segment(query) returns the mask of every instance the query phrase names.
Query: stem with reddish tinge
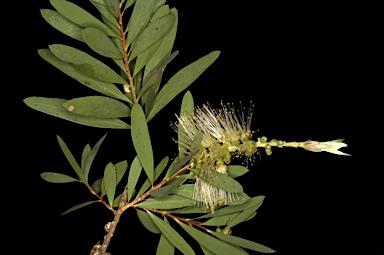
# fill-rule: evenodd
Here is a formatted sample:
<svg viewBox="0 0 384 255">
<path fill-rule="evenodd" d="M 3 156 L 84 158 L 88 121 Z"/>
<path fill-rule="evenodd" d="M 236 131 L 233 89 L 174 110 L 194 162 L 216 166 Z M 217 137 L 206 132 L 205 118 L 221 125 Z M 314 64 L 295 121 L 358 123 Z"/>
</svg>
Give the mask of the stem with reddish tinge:
<svg viewBox="0 0 384 255">
<path fill-rule="evenodd" d="M 127 75 L 129 82 L 129 87 L 131 91 L 133 99 L 133 101 L 135 104 L 139 102 L 138 101 L 136 95 L 133 80 L 133 76 L 132 78 L 131 73 L 129 67 L 129 54 L 128 52 L 126 39 L 123 24 L 123 14 L 120 10 L 119 19 L 120 31 L 121 35 L 123 51 L 124 61 L 125 67 L 125 71 Z"/>
</svg>

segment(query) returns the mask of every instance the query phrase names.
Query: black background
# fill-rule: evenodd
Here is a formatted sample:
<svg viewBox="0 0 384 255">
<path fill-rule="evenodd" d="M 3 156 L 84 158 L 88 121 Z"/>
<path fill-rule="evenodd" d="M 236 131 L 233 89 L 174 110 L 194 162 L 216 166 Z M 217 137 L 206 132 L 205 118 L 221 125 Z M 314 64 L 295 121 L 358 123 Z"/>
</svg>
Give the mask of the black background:
<svg viewBox="0 0 384 255">
<path fill-rule="evenodd" d="M 341 150 L 354 155 L 353 124 L 358 118 L 350 87 L 357 75 L 352 67 L 354 49 L 350 34 L 353 26 L 346 6 L 317 4 L 301 5 L 275 3 L 265 4 L 224 4 L 220 1 L 210 1 L 210 5 L 189 1 L 168 1 L 169 7 L 177 7 L 179 14 L 179 25 L 174 49 L 181 52 L 167 67 L 162 81 L 167 80 L 181 68 L 214 50 L 221 50 L 221 56 L 189 87 L 197 106 L 209 102 L 212 107 L 219 107 L 221 101 L 248 104 L 251 100 L 255 106 L 252 125 L 256 137 L 263 135 L 287 141 L 317 140 L 322 141 L 344 138 L 349 147 Z M 14 60 L 20 71 L 15 78 L 25 81 L 16 86 L 19 98 L 17 110 L 22 119 L 17 136 L 19 141 L 13 151 L 17 159 L 14 164 L 18 179 L 22 183 L 17 189 L 13 204 L 19 215 L 20 230 L 13 234 L 21 243 L 15 251 L 29 249 L 40 254 L 89 254 L 91 247 L 104 236 L 104 224 L 114 216 L 100 204 L 95 204 L 65 216 L 59 216 L 62 212 L 76 204 L 94 199 L 81 184 L 50 184 L 38 177 L 42 172 L 49 171 L 75 176 L 61 151 L 55 136 L 60 134 L 78 160 L 84 146 L 88 143 L 92 146 L 107 132 L 107 136 L 93 165 L 90 178 L 98 179 L 108 162 L 131 161 L 135 155 L 130 140 L 129 130 L 106 130 L 83 126 L 37 112 L 25 106 L 21 100 L 29 96 L 57 97 L 66 99 L 97 94 L 54 68 L 38 56 L 37 49 L 46 48 L 48 44 L 63 43 L 91 53 L 85 45 L 69 38 L 54 29 L 40 17 L 39 9 L 53 9 L 47 0 L 29 4 L 20 27 L 22 57 Z M 239 179 L 250 196 L 265 195 L 266 199 L 253 220 L 234 227 L 232 234 L 264 244 L 276 250 L 278 254 L 369 254 L 383 254 L 379 232 L 381 222 L 376 222 L 379 211 L 369 211 L 370 216 L 362 219 L 356 211 L 369 201 L 360 187 L 363 183 L 360 173 L 352 168 L 354 158 L 287 148 L 273 150 L 271 157 L 262 152 L 250 168 L 250 172 Z M 123 215 L 109 249 L 112 254 L 155 254 L 159 236 L 148 232 L 141 225 L 133 209 Z M 165 156 L 174 157 L 178 146 L 171 140 L 177 136 L 168 124 L 175 120 L 174 114 L 180 110 L 181 94 L 149 123 L 156 163 Z M 72 1 L 96 15 L 96 10 L 86 1 Z M 186 240 L 196 247 L 193 240 L 186 236 Z"/>
</svg>

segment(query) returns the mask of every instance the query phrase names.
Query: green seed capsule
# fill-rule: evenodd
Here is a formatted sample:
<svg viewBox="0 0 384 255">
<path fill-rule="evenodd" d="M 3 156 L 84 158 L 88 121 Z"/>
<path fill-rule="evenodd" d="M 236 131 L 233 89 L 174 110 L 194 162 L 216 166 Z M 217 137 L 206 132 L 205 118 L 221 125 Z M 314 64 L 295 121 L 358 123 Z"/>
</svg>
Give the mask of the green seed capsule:
<svg viewBox="0 0 384 255">
<path fill-rule="evenodd" d="M 282 146 L 283 145 L 283 141 L 279 140 L 278 139 L 277 144 L 278 146 Z"/>
<path fill-rule="evenodd" d="M 262 136 L 260 139 L 261 142 L 263 143 L 267 142 L 267 137 L 266 136 Z"/>
<path fill-rule="evenodd" d="M 272 154 L 272 150 L 268 150 L 266 149 L 265 151 L 268 156 Z"/>
</svg>

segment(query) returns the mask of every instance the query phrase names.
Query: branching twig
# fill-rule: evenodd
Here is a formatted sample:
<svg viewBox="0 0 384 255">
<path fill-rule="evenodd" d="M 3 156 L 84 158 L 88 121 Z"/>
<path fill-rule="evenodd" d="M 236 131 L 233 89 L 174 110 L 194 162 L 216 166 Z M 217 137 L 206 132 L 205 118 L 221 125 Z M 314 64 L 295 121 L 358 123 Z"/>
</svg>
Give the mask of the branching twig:
<svg viewBox="0 0 384 255">
<path fill-rule="evenodd" d="M 106 251 L 110 242 L 117 225 L 123 212 L 129 208 L 145 199 L 153 191 L 158 189 L 171 180 L 172 180 L 178 176 L 181 173 L 190 167 L 188 164 L 174 173 L 171 177 L 164 179 L 158 184 L 149 189 L 149 190 L 140 196 L 129 203 L 127 201 L 127 185 L 125 188 L 120 199 L 119 206 L 117 210 L 112 209 L 115 215 L 113 221 L 109 225 L 107 234 L 104 238 L 103 244 L 101 246 L 97 245 L 94 246 L 91 252 L 91 255 L 95 255 L 97 254 L 104 255 L 108 254 Z M 99 197 L 101 202 L 105 202 L 103 203 L 109 210 L 110 206 L 97 194 L 94 194 Z M 173 215 L 168 217 L 173 217 L 178 219 L 184 222 L 188 221 L 185 219 L 179 218 Z M 188 224 L 197 224 L 189 222 Z M 201 226 L 200 227 L 206 230 L 207 229 Z"/>
<path fill-rule="evenodd" d="M 176 219 L 181 221 L 191 226 L 195 226 L 200 228 L 208 232 L 209 230 L 199 223 L 188 220 L 188 219 L 176 216 L 164 211 L 156 209 L 145 209 L 147 210 L 154 211 L 152 212 L 158 213 L 164 215 L 173 219 Z"/>
</svg>

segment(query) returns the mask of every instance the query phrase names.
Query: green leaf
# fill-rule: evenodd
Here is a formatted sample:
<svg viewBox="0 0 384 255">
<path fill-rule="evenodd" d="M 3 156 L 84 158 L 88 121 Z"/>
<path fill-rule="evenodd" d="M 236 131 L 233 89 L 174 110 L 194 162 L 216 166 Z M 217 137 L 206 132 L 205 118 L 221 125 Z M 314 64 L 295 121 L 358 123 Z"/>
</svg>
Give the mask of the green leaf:
<svg viewBox="0 0 384 255">
<path fill-rule="evenodd" d="M 128 36 L 127 37 L 127 47 L 131 45 L 131 44 L 136 38 L 143 28 L 149 21 L 153 11 L 158 3 L 159 2 L 166 2 L 162 0 L 137 0 L 135 4 L 130 18 L 127 25 Z M 130 1 L 129 0 L 124 8 L 128 8 L 127 5 Z"/>
<path fill-rule="evenodd" d="M 214 214 L 211 213 L 195 218 L 198 219 L 213 217 L 217 217 L 230 214 L 237 212 L 239 212 L 253 207 L 256 206 L 260 207 L 265 197 L 266 196 L 256 196 L 258 197 L 253 197 L 247 200 L 246 202 L 239 205 L 229 205 L 224 207 L 217 210 L 216 210 Z"/>
<path fill-rule="evenodd" d="M 160 240 L 158 246 L 157 245 L 156 255 L 173 255 L 175 252 L 175 246 L 167 239 L 165 235 L 162 234 L 160 237 Z"/>
<path fill-rule="evenodd" d="M 153 69 L 152 73 L 143 81 L 142 89 L 141 89 L 139 95 L 138 93 L 138 98 L 142 97 L 148 90 L 152 88 L 157 84 L 163 73 L 164 68 L 175 58 L 178 53 L 178 51 L 175 51 L 167 58 L 162 62 L 161 62 L 157 68 Z"/>
<path fill-rule="evenodd" d="M 84 175 L 81 169 L 73 155 L 65 143 L 60 136 L 57 135 L 57 138 L 61 149 L 72 167 L 76 173 L 80 178 L 80 180 L 86 184 L 87 183 L 84 177 Z"/>
<path fill-rule="evenodd" d="M 172 194 L 180 195 L 181 196 L 191 199 L 193 198 L 194 184 L 186 184 L 179 186 L 175 189 L 172 192 Z"/>
<path fill-rule="evenodd" d="M 127 2 L 126 2 L 124 7 L 124 11 L 130 7 L 131 5 L 135 3 L 135 0 L 127 0 Z"/>
<path fill-rule="evenodd" d="M 245 167 L 240 165 L 228 165 L 227 170 L 228 176 L 235 178 L 241 176 L 245 174 L 250 171 Z"/>
<path fill-rule="evenodd" d="M 116 164 L 115 163 L 116 170 L 117 180 L 117 184 L 119 184 L 119 183 L 123 177 L 128 167 L 128 162 L 125 160 L 120 162 Z"/>
<path fill-rule="evenodd" d="M 122 84 L 127 84 L 127 81 L 125 80 L 107 65 L 95 58 L 84 52 L 72 47 L 66 45 L 60 44 L 54 44 L 49 46 L 50 51 L 58 58 L 66 62 L 71 63 L 79 70 L 83 73 L 94 78 L 107 82 Z"/>
<path fill-rule="evenodd" d="M 166 185 L 168 186 L 164 186 L 150 193 L 151 197 L 158 198 L 166 196 L 171 193 L 174 189 L 175 189 L 180 185 Z"/>
<path fill-rule="evenodd" d="M 44 9 L 40 10 L 42 17 L 53 27 L 62 33 L 70 37 L 79 41 L 83 42 L 82 33 L 82 27 L 69 20 L 62 15 L 56 11 L 48 9 Z"/>
<path fill-rule="evenodd" d="M 174 17 L 174 21 L 172 27 L 169 32 L 165 35 L 161 41 L 161 43 L 153 56 L 149 61 L 146 66 L 144 76 L 144 80 L 148 75 L 152 73 L 154 69 L 170 55 L 172 50 L 176 35 L 178 22 L 178 14 L 176 9 L 172 7 L 171 12 L 171 13 Z"/>
<path fill-rule="evenodd" d="M 205 214 L 207 213 L 206 209 L 203 208 L 205 207 L 197 206 L 190 206 L 192 207 L 187 207 L 179 209 L 173 210 L 166 211 L 173 214 L 186 214 L 201 213 Z"/>
<path fill-rule="evenodd" d="M 170 177 L 173 174 L 182 167 L 187 164 L 190 160 L 198 151 L 199 150 L 196 150 L 192 152 L 187 156 L 182 158 L 178 156 L 179 157 L 176 157 L 168 169 L 166 174 L 165 177 L 166 178 Z"/>
<path fill-rule="evenodd" d="M 184 113 L 188 115 L 194 113 L 194 102 L 193 97 L 190 91 L 188 90 L 184 95 L 182 101 L 180 113 Z"/>
<path fill-rule="evenodd" d="M 83 169 L 86 181 L 88 181 L 88 177 L 91 166 L 96 155 L 99 149 L 107 134 L 105 134 L 95 145 L 89 153 L 84 164 L 84 168 L 81 169 Z"/>
<path fill-rule="evenodd" d="M 99 193 L 101 191 L 102 185 L 102 178 L 99 178 L 99 179 L 95 181 L 92 185 L 92 189 L 93 189 L 95 193 Z"/>
<path fill-rule="evenodd" d="M 201 224 L 208 226 L 223 226 L 227 225 L 230 221 L 237 217 L 240 213 L 239 212 L 231 214 L 212 218 Z"/>
<path fill-rule="evenodd" d="M 108 163 L 108 164 L 106 167 L 104 172 L 103 183 L 107 196 L 109 203 L 112 206 L 114 199 L 116 188 L 117 183 L 116 182 L 117 180 L 116 175 L 116 171 L 115 167 L 112 163 Z"/>
<path fill-rule="evenodd" d="M 68 63 L 61 60 L 55 56 L 53 54 L 50 50 L 46 49 L 41 49 L 37 52 L 42 58 L 67 75 L 73 78 L 88 87 L 105 95 L 118 99 L 129 102 L 131 102 L 114 84 L 101 81 L 84 74 L 74 67 L 73 64 Z"/>
<path fill-rule="evenodd" d="M 114 99 L 102 96 L 88 96 L 86 97 L 82 97 L 69 100 L 64 103 L 63 106 L 65 108 L 69 111 L 76 114 L 93 117 L 100 118 L 109 119 L 113 119 L 125 117 L 130 117 L 131 110 L 128 106 L 121 102 Z"/>
<path fill-rule="evenodd" d="M 239 193 L 243 192 L 243 188 L 239 182 L 225 174 L 224 174 L 214 171 L 212 173 L 209 177 L 207 177 L 203 175 L 199 175 L 200 170 L 198 169 L 191 169 L 191 171 L 207 182 L 211 183 L 211 185 L 220 189 L 230 192 L 235 193 Z"/>
<path fill-rule="evenodd" d="M 133 44 L 132 52 L 130 56 L 131 60 L 137 57 L 141 53 L 160 40 L 168 33 L 172 26 L 174 19 L 174 15 L 167 15 L 158 19 L 151 23 L 145 28 L 143 32 L 139 34 L 134 45 Z"/>
<path fill-rule="evenodd" d="M 160 91 L 154 100 L 152 108 L 147 119 L 150 120 L 176 96 L 185 89 L 199 77 L 218 57 L 220 52 L 218 51 L 214 51 L 189 65 L 178 72 L 168 81 Z"/>
<path fill-rule="evenodd" d="M 136 151 L 139 159 L 151 183 L 153 183 L 154 179 L 154 163 L 152 147 L 147 125 L 147 122 L 142 108 L 139 104 L 135 104 L 132 108 L 131 117 L 131 131 L 133 144 Z"/>
<path fill-rule="evenodd" d="M 224 228 L 227 229 L 231 228 L 247 220 L 250 216 L 254 214 L 255 212 L 259 207 L 258 205 L 255 206 L 245 210 L 240 213 L 234 218 L 229 221 L 227 226 Z"/>
<path fill-rule="evenodd" d="M 148 231 L 149 231 L 156 234 L 160 234 L 161 233 L 160 229 L 157 226 L 153 221 L 149 215 L 145 212 L 137 209 L 136 211 L 140 221 Z"/>
<path fill-rule="evenodd" d="M 146 50 L 137 56 L 137 57 L 133 74 L 133 77 L 135 77 L 142 69 L 145 66 L 155 53 L 161 42 L 159 41 L 151 46 Z"/>
<path fill-rule="evenodd" d="M 149 215 L 157 226 L 170 242 L 185 255 L 193 255 L 195 254 L 193 250 L 189 245 L 178 232 L 175 231 L 168 223 L 161 220 L 153 214 L 152 213 L 148 211 Z"/>
<path fill-rule="evenodd" d="M 92 201 L 84 202 L 72 207 L 61 214 L 62 215 L 64 215 L 79 209 L 86 206 L 96 202 L 100 202 L 97 200 L 96 201 Z"/>
<path fill-rule="evenodd" d="M 24 103 L 31 108 L 44 113 L 67 120 L 76 123 L 88 126 L 96 127 L 101 128 L 128 129 L 131 127 L 128 124 L 118 119 L 104 119 L 87 116 L 80 115 L 72 113 L 66 110 L 62 105 L 68 100 L 62 99 L 53 98 L 35 97 L 30 97 L 25 99 L 24 98 Z"/>
<path fill-rule="evenodd" d="M 128 185 L 127 183 L 128 188 L 127 192 L 128 196 L 128 202 L 132 198 L 135 188 L 141 172 L 142 170 L 142 166 L 138 157 L 136 156 L 133 161 L 131 165 L 128 177 Z"/>
<path fill-rule="evenodd" d="M 194 203 L 194 201 L 190 199 L 181 196 L 175 195 L 169 195 L 169 196 L 158 198 L 149 198 L 142 202 L 136 205 L 141 208 L 158 209 L 165 209 L 163 210 L 178 208 L 189 206 L 192 206 Z"/>
<path fill-rule="evenodd" d="M 183 223 L 176 219 L 176 223 L 177 221 L 181 227 L 191 236 L 201 245 L 217 254 L 224 255 L 234 255 L 234 254 L 238 255 L 247 254 L 245 251 L 243 252 L 235 247 L 225 242 L 219 240 L 194 228 Z"/>
<path fill-rule="evenodd" d="M 95 1 L 91 0 L 91 2 L 99 11 L 102 16 L 103 20 L 103 22 L 117 34 L 120 34 L 119 25 L 118 21 L 105 4 L 105 2 L 103 3 L 99 3 Z M 105 21 L 109 22 L 110 26 L 108 26 L 108 25 Z"/>
<path fill-rule="evenodd" d="M 105 0 L 109 9 L 113 15 L 117 18 L 119 18 L 119 0 Z"/>
<path fill-rule="evenodd" d="M 157 179 L 163 171 L 168 163 L 169 159 L 168 157 L 164 157 L 161 161 L 156 167 L 154 171 L 154 177 L 155 175 L 154 181 L 158 180 Z M 147 179 L 142 186 L 136 196 L 137 197 L 141 196 L 144 192 L 148 190 L 148 189 L 151 185 L 151 183 L 149 179 Z"/>
<path fill-rule="evenodd" d="M 74 178 L 63 174 L 51 172 L 45 172 L 41 174 L 41 178 L 48 182 L 55 183 L 62 183 L 77 182 L 78 180 Z"/>
<path fill-rule="evenodd" d="M 118 195 L 114 200 L 112 204 L 112 206 L 113 208 L 117 208 L 119 205 L 122 194 L 122 193 Z"/>
<path fill-rule="evenodd" d="M 205 255 L 216 255 L 216 253 L 211 252 L 211 251 L 204 247 L 205 246 L 200 245 L 201 248 L 204 254 Z"/>
<path fill-rule="evenodd" d="M 211 181 L 212 181 L 211 185 L 220 189 L 230 192 L 234 193 L 238 193 L 243 192 L 243 188 L 240 183 L 235 180 L 232 178 L 224 174 L 214 171 L 212 173 Z"/>
<path fill-rule="evenodd" d="M 97 28 L 101 30 L 109 36 L 120 37 L 115 33 L 103 23 L 99 20 L 86 11 L 80 7 L 68 1 L 62 0 L 50 0 L 51 5 L 61 14 L 68 19 L 82 27 L 92 27 Z"/>
<path fill-rule="evenodd" d="M 238 237 L 232 235 L 228 235 L 221 233 L 210 231 L 208 232 L 226 242 L 243 247 L 252 250 L 259 252 L 266 253 L 274 253 L 277 252 L 270 248 L 252 241 L 248 240 Z"/>
<path fill-rule="evenodd" d="M 81 169 L 83 169 L 83 173 L 85 168 L 85 163 L 88 156 L 91 150 L 91 148 L 89 144 L 88 144 L 84 147 L 81 160 Z"/>
<path fill-rule="evenodd" d="M 167 15 L 170 13 L 170 10 L 168 5 L 164 5 L 163 7 L 162 5 L 152 17 L 150 21 L 151 23 L 157 19 Z"/>
<path fill-rule="evenodd" d="M 83 39 L 88 46 L 94 51 L 99 54 L 106 57 L 112 58 L 116 58 L 118 59 L 123 57 L 122 53 L 121 53 L 110 38 L 104 33 L 100 30 L 96 28 L 92 27 L 89 27 L 82 30 L 82 33 Z"/>
</svg>

